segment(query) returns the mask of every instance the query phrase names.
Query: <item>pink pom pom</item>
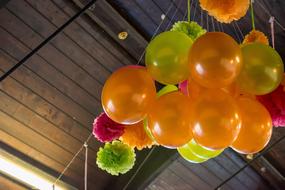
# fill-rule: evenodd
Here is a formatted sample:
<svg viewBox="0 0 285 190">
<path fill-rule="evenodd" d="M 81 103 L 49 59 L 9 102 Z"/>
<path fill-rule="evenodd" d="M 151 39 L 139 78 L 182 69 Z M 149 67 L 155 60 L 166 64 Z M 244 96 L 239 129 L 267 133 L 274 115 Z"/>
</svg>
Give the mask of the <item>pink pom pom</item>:
<svg viewBox="0 0 285 190">
<path fill-rule="evenodd" d="M 106 113 L 102 112 L 94 121 L 93 126 L 93 134 L 99 141 L 104 142 L 110 142 L 121 137 L 124 132 L 124 126 L 121 124 L 117 123 L 109 118 Z"/>
<path fill-rule="evenodd" d="M 284 86 L 280 85 L 276 90 L 269 94 L 261 96 L 257 96 L 257 98 L 268 110 L 272 118 L 273 126 L 278 127 L 285 127 L 285 95 Z"/>
<path fill-rule="evenodd" d="M 180 83 L 179 84 L 179 89 L 184 95 L 188 95 L 188 80 L 186 80 Z"/>
</svg>

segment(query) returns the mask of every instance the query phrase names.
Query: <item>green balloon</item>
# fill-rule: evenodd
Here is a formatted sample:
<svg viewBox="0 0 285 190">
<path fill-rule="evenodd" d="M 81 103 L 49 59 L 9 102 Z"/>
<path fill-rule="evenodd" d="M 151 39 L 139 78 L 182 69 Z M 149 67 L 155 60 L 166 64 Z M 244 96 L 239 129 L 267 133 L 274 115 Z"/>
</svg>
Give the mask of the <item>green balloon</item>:
<svg viewBox="0 0 285 190">
<path fill-rule="evenodd" d="M 284 69 L 282 60 L 278 53 L 274 49 L 269 46 L 263 44 L 257 43 L 253 43 L 242 46 L 243 62 L 243 67 L 239 76 L 237 80 L 238 84 L 240 87 L 241 91 L 256 95 L 262 95 L 267 94 L 271 92 L 277 88 L 281 82 L 283 75 Z"/>
<path fill-rule="evenodd" d="M 211 150 L 207 149 L 204 147 L 198 144 L 192 139 L 188 144 L 189 149 L 191 150 L 193 154 L 200 158 L 204 159 L 208 159 L 213 158 L 217 156 L 223 152 L 223 150 Z"/>
<path fill-rule="evenodd" d="M 144 129 L 149 138 L 153 140 L 155 142 L 156 142 L 155 139 L 152 134 L 148 126 L 148 121 L 146 117 L 143 121 L 143 123 Z"/>
<path fill-rule="evenodd" d="M 202 158 L 195 155 L 191 150 L 188 145 L 187 143 L 186 145 L 185 145 L 181 147 L 177 148 L 178 153 L 186 160 L 193 163 L 201 163 L 206 161 L 209 159 Z"/>
<path fill-rule="evenodd" d="M 159 97 L 165 94 L 167 94 L 174 91 L 178 91 L 178 88 L 174 85 L 167 85 L 165 86 L 160 90 L 159 91 L 157 94 L 157 97 Z"/>
<path fill-rule="evenodd" d="M 146 49 L 146 58 L 145 62 L 148 70 L 155 80 L 163 84 L 177 84 L 189 78 L 189 70 L 188 53 L 193 43 L 191 39 L 185 34 L 180 32 L 174 31 L 168 31 L 160 34 L 153 39 L 149 44 Z"/>
</svg>

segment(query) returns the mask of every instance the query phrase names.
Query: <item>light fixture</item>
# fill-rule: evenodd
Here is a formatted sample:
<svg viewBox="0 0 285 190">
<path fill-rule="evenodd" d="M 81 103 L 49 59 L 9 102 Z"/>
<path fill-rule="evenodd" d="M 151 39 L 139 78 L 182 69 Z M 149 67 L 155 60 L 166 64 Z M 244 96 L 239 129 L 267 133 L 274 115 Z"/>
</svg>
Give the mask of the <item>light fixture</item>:
<svg viewBox="0 0 285 190">
<path fill-rule="evenodd" d="M 31 165 L 8 153 L 1 149 L 0 150 L 0 170 L 3 174 L 13 178 L 22 183 L 32 187 L 36 189 L 43 190 L 53 190 L 52 184 L 55 179 L 55 178 L 38 169 Z M 59 181 L 59 183 L 55 186 L 54 190 L 75 190 L 77 189 L 61 181 Z"/>
</svg>

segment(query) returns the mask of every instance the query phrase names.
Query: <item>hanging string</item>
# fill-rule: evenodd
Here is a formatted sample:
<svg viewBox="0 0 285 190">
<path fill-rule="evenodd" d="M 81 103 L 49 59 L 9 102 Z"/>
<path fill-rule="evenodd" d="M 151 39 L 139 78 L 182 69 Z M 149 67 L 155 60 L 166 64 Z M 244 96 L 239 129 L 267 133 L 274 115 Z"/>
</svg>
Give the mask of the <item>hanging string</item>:
<svg viewBox="0 0 285 190">
<path fill-rule="evenodd" d="M 275 19 L 272 15 L 269 20 L 270 25 L 271 29 L 271 33 L 272 43 L 273 48 L 275 49 L 275 37 L 274 33 L 275 35 L 274 28 L 274 21 Z"/>
<path fill-rule="evenodd" d="M 166 28 L 166 30 L 168 30 L 172 23 L 172 22 L 176 15 L 178 11 L 182 4 L 182 2 L 185 0 L 180 0 L 180 1 L 177 7 L 176 8 L 176 9 L 171 18 L 171 19 Z"/>
<path fill-rule="evenodd" d="M 242 37 L 242 39 L 244 39 L 244 35 L 239 26 L 237 22 L 234 22 L 234 23 L 237 27 L 239 32 Z"/>
<path fill-rule="evenodd" d="M 87 179 L 88 171 L 87 173 L 88 169 L 88 146 L 87 142 L 84 143 L 85 153 L 85 159 L 84 174 L 84 190 L 87 190 Z"/>
<path fill-rule="evenodd" d="M 154 32 L 152 36 L 150 41 L 155 37 L 163 23 L 165 22 L 163 21 L 167 19 L 162 19 L 161 21 Z M 139 65 L 143 58 L 145 54 L 146 49 L 144 47 L 144 50 L 141 55 L 137 63 L 135 64 L 138 65 Z M 174 5 L 174 2 L 172 2 L 165 13 L 165 18 L 166 18 L 171 9 Z M 174 18 L 171 18 L 170 23 L 171 21 L 171 20 Z"/>
<path fill-rule="evenodd" d="M 85 147 L 85 143 L 87 144 L 92 136 L 94 134 L 90 133 L 90 135 L 88 137 L 85 142 L 80 148 L 70 161 L 63 170 L 53 183 L 52 186 L 53 184 L 53 189 L 54 187 L 58 182 L 67 170 L 77 157 L 83 149 Z"/>
<path fill-rule="evenodd" d="M 214 23 L 214 20 L 212 16 L 211 19 L 212 23 L 213 31 L 216 31 Z"/>
<path fill-rule="evenodd" d="M 207 20 L 207 31 L 209 31 L 209 25 L 208 18 L 208 14 L 206 12 Z"/>
<path fill-rule="evenodd" d="M 191 11 L 190 13 L 191 9 L 191 0 L 188 0 L 188 5 L 187 3 L 188 11 L 188 22 L 192 21 L 191 20 L 191 13 L 190 15 Z"/>
<path fill-rule="evenodd" d="M 153 148 L 149 151 L 147 155 L 141 163 L 138 168 L 127 183 L 126 184 L 123 189 L 124 190 L 126 190 L 127 189 L 129 185 L 133 180 L 140 170 L 145 163 L 151 155 L 155 148 L 155 147 L 156 146 L 152 147 Z"/>
<path fill-rule="evenodd" d="M 239 42 L 240 44 L 241 42 L 241 40 L 238 33 L 236 28 L 233 22 L 231 25 L 234 29 L 235 36 L 236 36 Z"/>
<path fill-rule="evenodd" d="M 253 6 L 254 0 L 251 0 L 250 4 L 251 2 L 250 7 L 251 5 L 251 17 L 252 25 L 252 29 L 255 30 L 255 23 L 254 14 L 254 10 Z"/>
<path fill-rule="evenodd" d="M 268 10 L 258 1 L 257 0 L 257 4 L 263 9 L 266 14 L 270 17 L 272 16 Z M 285 28 L 275 17 L 274 21 L 281 29 L 285 31 Z"/>
<path fill-rule="evenodd" d="M 202 28 L 203 26 L 203 10 L 201 9 L 200 8 L 201 12 L 201 17 L 200 21 Z"/>
<path fill-rule="evenodd" d="M 183 19 L 183 21 L 186 20 L 186 16 L 188 15 L 188 4 L 184 14 L 182 21 Z M 193 1 L 191 1 L 190 10 L 192 9 Z"/>
<path fill-rule="evenodd" d="M 229 181 L 232 179 L 247 167 L 252 163 L 262 156 L 269 152 L 272 148 L 280 142 L 285 139 L 285 136 L 284 136 L 280 138 L 279 139 L 269 146 L 254 158 L 248 162 L 242 167 L 232 175 L 228 178 L 225 180 L 214 189 L 216 190 L 220 188 L 224 185 Z"/>
<path fill-rule="evenodd" d="M 194 14 L 193 17 L 193 21 L 195 21 L 196 15 L 197 5 L 198 1 L 196 1 L 195 4 Z"/>
</svg>

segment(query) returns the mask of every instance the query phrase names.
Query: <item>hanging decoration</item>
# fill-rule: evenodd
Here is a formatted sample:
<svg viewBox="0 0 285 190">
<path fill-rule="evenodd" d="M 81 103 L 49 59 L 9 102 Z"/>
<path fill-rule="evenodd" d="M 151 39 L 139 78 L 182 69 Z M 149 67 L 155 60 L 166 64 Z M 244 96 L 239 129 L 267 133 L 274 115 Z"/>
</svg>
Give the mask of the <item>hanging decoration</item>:
<svg viewBox="0 0 285 190">
<path fill-rule="evenodd" d="M 261 43 L 267 45 L 269 45 L 269 41 L 267 37 L 263 32 L 257 30 L 253 30 L 248 34 L 246 35 L 244 39 L 242 44 L 246 44 L 253 43 Z"/>
<path fill-rule="evenodd" d="M 141 150 L 144 148 L 151 148 L 154 143 L 154 142 L 148 135 L 144 128 L 144 123 L 143 121 L 139 122 L 139 123 L 131 125 L 125 127 L 124 133 L 121 137 L 120 140 L 127 145 L 128 145 L 133 148 L 138 148 L 136 149 Z"/>
<path fill-rule="evenodd" d="M 188 21 L 180 21 L 175 23 L 170 31 L 163 32 L 152 39 L 146 49 L 145 60 L 146 67 L 136 65 L 123 67 L 114 72 L 105 83 L 102 92 L 102 104 L 104 111 L 94 122 L 93 134 L 99 141 L 107 143 L 97 152 L 97 165 L 102 169 L 113 175 L 123 174 L 133 167 L 135 160 L 135 149 L 140 150 L 154 146 L 162 146 L 166 148 L 176 149 L 183 158 L 192 163 L 201 163 L 217 156 L 229 147 L 241 154 L 254 154 L 262 150 L 269 143 L 274 126 L 285 126 L 285 84 L 283 62 L 277 51 L 269 46 L 268 38 L 262 32 L 255 29 L 253 5 L 251 0 L 251 10 L 252 30 L 244 39 L 241 46 L 233 38 L 222 32 L 206 32 L 198 23 L 191 21 L 190 12 L 190 0 L 188 0 Z M 244 16 L 249 7 L 249 0 L 200 0 L 200 5 L 219 21 L 229 23 Z M 156 93 L 155 81 L 166 85 Z"/>
<path fill-rule="evenodd" d="M 104 170 L 113 175 L 117 175 L 126 173 L 127 172 L 134 166 L 135 160 L 135 154 L 134 149 L 133 149 L 127 145 L 126 145 L 119 141 L 113 141 L 113 142 L 105 144 L 104 148 L 100 148 L 97 154 L 97 159 L 96 164 L 97 162 L 98 167 Z"/>
<path fill-rule="evenodd" d="M 277 89 L 270 93 L 262 96 L 257 96 L 257 100 L 258 100 L 266 107 L 270 114 L 272 119 L 273 126 L 278 127 L 285 127 L 285 84 L 281 84 Z"/>
<path fill-rule="evenodd" d="M 108 117 L 106 113 L 102 112 L 94 121 L 93 126 L 93 135 L 101 142 L 110 142 L 121 137 L 124 132 L 124 126 L 112 120 Z"/>
<path fill-rule="evenodd" d="M 198 38 L 207 32 L 206 31 L 206 30 L 201 27 L 198 23 L 191 21 L 192 22 L 182 21 L 177 21 L 172 27 L 171 31 L 176 31 L 181 32 L 187 35 L 193 42 Z"/>
<path fill-rule="evenodd" d="M 269 46 L 263 44 L 257 43 L 253 43 L 242 46 L 242 52 L 244 65 L 238 78 L 237 82 L 241 90 L 250 94 L 258 95 L 262 95 L 270 93 L 278 87 L 282 80 L 283 76 L 284 69 L 282 60 L 280 56 L 274 49 Z"/>
<path fill-rule="evenodd" d="M 208 14 L 212 16 L 220 22 L 225 23 L 230 23 L 235 20 L 238 20 L 244 16 L 245 16 L 250 4 L 249 0 L 199 0 L 201 8 L 202 8 L 208 12 Z"/>
</svg>

